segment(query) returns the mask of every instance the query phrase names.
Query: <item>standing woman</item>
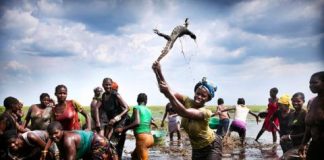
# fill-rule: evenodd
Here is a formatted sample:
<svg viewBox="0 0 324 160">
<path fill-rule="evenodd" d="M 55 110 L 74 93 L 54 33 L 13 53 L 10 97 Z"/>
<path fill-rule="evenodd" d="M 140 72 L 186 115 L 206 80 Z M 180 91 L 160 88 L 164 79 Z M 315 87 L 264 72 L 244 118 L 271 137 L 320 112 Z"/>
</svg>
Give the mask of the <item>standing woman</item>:
<svg viewBox="0 0 324 160">
<path fill-rule="evenodd" d="M 208 83 L 204 77 L 202 82 L 198 82 L 194 88 L 194 99 L 173 92 L 165 80 L 162 74 L 161 69 L 160 63 L 156 61 L 152 67 L 155 73 L 161 93 L 163 93 L 169 100 L 174 109 L 182 118 L 182 126 L 189 136 L 190 141 L 192 148 L 192 160 L 217 160 L 221 159 L 222 149 L 222 145 L 221 138 L 216 135 L 213 130 L 209 128 L 209 124 L 208 123 L 211 116 L 212 112 L 204 107 L 206 102 L 210 101 L 214 97 L 215 87 Z"/>
<path fill-rule="evenodd" d="M 20 103 L 17 98 L 13 97 L 6 97 L 3 103 L 5 110 L 0 116 L 0 159 L 4 159 L 6 155 L 6 151 L 7 149 L 4 136 L 4 133 L 9 130 L 15 130 L 16 132 L 18 131 L 17 124 L 16 115 L 19 109 L 20 111 L 21 107 Z"/>
<path fill-rule="evenodd" d="M 32 130 L 46 130 L 46 129 L 50 122 L 51 118 L 52 107 L 48 105 L 50 105 L 50 97 L 48 93 L 42 93 L 40 96 L 40 104 L 35 104 L 30 107 L 27 113 L 25 120 L 24 128 L 26 128 L 28 125 L 31 120 L 31 124 L 29 128 Z"/>
<path fill-rule="evenodd" d="M 291 99 L 289 95 L 285 94 L 281 96 L 278 101 L 279 108 L 280 109 L 276 111 L 270 119 L 270 121 L 279 133 L 281 139 L 284 135 L 288 135 L 290 132 L 288 125 L 289 125 L 289 120 L 292 119 L 292 110 L 290 109 L 291 103 Z M 284 153 L 290 149 L 291 147 L 292 149 L 292 143 L 289 141 L 280 141 L 280 145 Z M 279 121 L 279 128 L 275 126 L 274 120 L 276 119 L 277 117 Z"/>
<path fill-rule="evenodd" d="M 279 123 L 278 119 L 277 118 L 273 120 L 273 124 L 274 122 L 275 126 L 272 125 L 270 121 L 270 119 L 274 113 L 278 110 L 278 97 L 277 99 L 278 89 L 275 87 L 270 89 L 270 98 L 268 99 L 268 103 L 267 114 L 262 127 L 257 136 L 255 140 L 258 141 L 258 140 L 264 132 L 264 131 L 268 131 L 272 133 L 273 141 L 274 144 L 277 140 L 277 136 L 275 127 L 278 127 Z"/>
<path fill-rule="evenodd" d="M 309 109 L 305 119 L 306 127 L 306 129 L 302 143 L 300 147 L 299 152 L 304 158 L 305 154 L 305 149 L 308 142 L 311 138 L 311 141 L 306 155 L 306 159 L 324 159 L 324 154 L 322 146 L 323 146 L 324 142 L 324 71 L 314 73 L 311 77 L 309 84 L 309 89 L 310 87 L 311 92 L 317 94 L 317 96 L 310 101 L 308 105 Z"/>
<path fill-rule="evenodd" d="M 157 129 L 157 125 L 153 122 L 151 110 L 146 107 L 147 101 L 147 95 L 144 93 L 140 93 L 138 96 L 137 101 L 138 105 L 133 108 L 133 114 L 131 118 L 132 123 L 126 126 L 119 128 L 116 129 L 116 132 L 119 133 L 125 132 L 129 129 L 133 129 L 136 140 L 136 147 L 132 154 L 132 159 L 148 160 L 149 158 L 149 148 L 153 146 L 154 142 L 153 135 L 152 137 L 151 130 L 151 124 L 155 125 Z"/>
<path fill-rule="evenodd" d="M 116 146 L 116 150 L 120 159 L 122 158 L 122 154 L 126 138 L 126 133 L 124 132 L 120 133 L 122 134 L 116 133 L 114 133 L 114 128 L 119 128 L 125 126 L 129 121 L 128 110 L 129 112 L 129 107 L 118 92 L 117 93 L 118 87 L 113 89 L 113 84 L 114 84 L 113 80 L 110 78 L 104 78 L 102 83 L 102 87 L 103 87 L 105 91 L 102 96 L 102 100 L 97 103 L 96 111 L 95 112 L 96 128 L 100 128 L 104 129 L 104 134 L 107 139 L 110 140 L 111 134 L 118 141 Z M 101 120 L 99 115 L 102 115 Z"/>
<path fill-rule="evenodd" d="M 67 96 L 67 87 L 64 85 L 58 85 L 55 89 L 55 94 L 57 98 L 57 103 L 53 109 L 52 111 L 53 113 L 53 119 L 61 123 L 63 127 L 63 130 L 79 130 L 82 128 L 81 127 L 78 116 L 78 112 L 79 112 L 85 117 L 86 121 L 86 130 L 91 130 L 91 123 L 89 114 L 87 113 L 79 103 L 73 100 L 66 100 Z"/>
</svg>

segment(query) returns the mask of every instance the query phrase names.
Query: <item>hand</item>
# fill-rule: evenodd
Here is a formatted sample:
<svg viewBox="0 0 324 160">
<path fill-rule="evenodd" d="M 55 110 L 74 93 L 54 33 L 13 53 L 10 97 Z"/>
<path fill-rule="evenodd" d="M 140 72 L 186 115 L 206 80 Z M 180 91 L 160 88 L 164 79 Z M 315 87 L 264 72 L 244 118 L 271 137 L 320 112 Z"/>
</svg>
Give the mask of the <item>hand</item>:
<svg viewBox="0 0 324 160">
<path fill-rule="evenodd" d="M 160 71 L 161 70 L 161 66 L 159 62 L 157 61 L 155 61 L 152 66 L 152 69 L 155 71 Z"/>
<path fill-rule="evenodd" d="M 306 152 L 305 154 L 306 145 L 301 145 L 299 148 L 298 153 L 301 158 L 304 159 L 306 158 Z"/>
<path fill-rule="evenodd" d="M 160 126 L 163 127 L 164 127 L 164 122 L 162 122 Z"/>
<path fill-rule="evenodd" d="M 110 120 L 108 124 L 109 126 L 113 126 L 116 122 L 116 120 L 114 118 Z"/>
<path fill-rule="evenodd" d="M 281 142 L 288 141 L 289 140 L 289 136 L 287 135 L 283 135 L 280 139 Z"/>
<path fill-rule="evenodd" d="M 159 30 L 157 29 L 153 29 L 154 33 L 159 34 Z"/>
<path fill-rule="evenodd" d="M 162 92 L 165 96 L 169 97 L 168 96 L 170 93 L 170 89 L 167 83 L 163 81 L 160 81 L 159 83 L 159 87 L 161 94 Z"/>
<path fill-rule="evenodd" d="M 115 131 L 117 133 L 122 133 L 123 132 L 123 128 L 116 128 Z"/>
</svg>

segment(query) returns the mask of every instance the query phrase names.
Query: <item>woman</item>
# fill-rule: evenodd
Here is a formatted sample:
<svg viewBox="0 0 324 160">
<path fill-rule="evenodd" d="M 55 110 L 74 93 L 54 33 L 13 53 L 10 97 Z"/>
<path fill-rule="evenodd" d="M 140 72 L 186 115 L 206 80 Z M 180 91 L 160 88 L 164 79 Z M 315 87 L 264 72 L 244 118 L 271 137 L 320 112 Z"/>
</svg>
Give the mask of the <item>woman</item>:
<svg viewBox="0 0 324 160">
<path fill-rule="evenodd" d="M 49 106 L 50 102 L 50 97 L 48 93 L 42 93 L 40 96 L 40 104 L 35 104 L 30 107 L 28 111 L 26 116 L 25 121 L 24 127 L 26 128 L 28 125 L 31 120 L 31 124 L 29 128 L 32 130 L 46 130 L 47 127 L 50 122 L 51 118 L 52 107 Z"/>
<path fill-rule="evenodd" d="M 279 133 L 281 139 L 284 135 L 288 135 L 290 130 L 289 131 L 288 123 L 289 125 L 289 121 L 292 117 L 292 111 L 290 108 L 291 104 L 290 100 L 291 100 L 290 96 L 286 94 L 284 94 L 284 95 L 280 97 L 278 101 L 279 108 L 280 109 L 276 111 L 270 119 L 270 121 Z M 284 153 L 290 149 L 291 147 L 292 149 L 292 145 L 290 141 L 280 141 L 280 145 Z M 280 129 L 275 125 L 274 121 L 277 117 L 279 121 L 279 125 Z"/>
<path fill-rule="evenodd" d="M 242 146 L 243 146 L 244 142 L 245 142 L 246 130 L 246 123 L 247 115 L 250 114 L 256 118 L 257 125 L 259 120 L 257 115 L 255 113 L 251 112 L 249 108 L 246 107 L 244 98 L 238 98 L 237 103 L 237 105 L 233 108 L 229 108 L 221 111 L 224 112 L 232 110 L 235 110 L 233 123 L 231 123 L 229 135 L 230 136 L 232 131 L 234 131 L 238 133 L 239 134 Z"/>
<path fill-rule="evenodd" d="M 195 160 L 203 160 L 201 159 L 210 160 L 221 159 L 222 145 L 221 139 L 215 134 L 213 130 L 209 128 L 209 124 L 208 123 L 211 116 L 212 112 L 204 107 L 205 103 L 211 100 L 214 96 L 215 88 L 203 78 L 203 81 L 196 84 L 194 88 L 194 99 L 173 92 L 165 80 L 162 74 L 160 64 L 157 60 L 152 67 L 155 73 L 159 86 L 160 90 L 169 100 L 174 109 L 182 118 L 181 124 L 185 131 L 189 136 L 192 148 L 192 159 Z"/>
<path fill-rule="evenodd" d="M 32 160 L 35 159 L 39 159 L 41 155 L 41 150 L 43 150 L 49 137 L 47 132 L 42 130 L 29 131 L 24 133 L 20 135 L 14 130 L 10 130 L 5 133 L 8 149 L 7 151 L 8 159 L 28 159 Z M 59 159 L 59 153 L 56 145 L 52 145 L 50 149 L 49 150 L 51 154 L 50 154 L 53 159 Z"/>
<path fill-rule="evenodd" d="M 0 116 L 0 159 L 4 159 L 4 157 L 6 154 L 6 150 L 5 139 L 3 136 L 6 131 L 11 130 L 16 130 L 14 131 L 18 132 L 18 124 L 16 119 L 16 115 L 19 110 L 21 110 L 21 106 L 20 103 L 17 98 L 13 97 L 6 97 L 3 103 L 5 110 Z"/>
<path fill-rule="evenodd" d="M 216 110 L 215 115 L 219 115 L 220 122 L 217 128 L 216 134 L 221 136 L 224 137 L 227 133 L 230 120 L 229 119 L 230 117 L 228 112 L 227 111 L 223 112 L 221 112 L 227 108 L 224 106 L 224 102 L 223 98 L 219 98 L 217 101 L 218 105 Z"/>
<path fill-rule="evenodd" d="M 77 130 L 81 129 L 81 127 L 78 116 L 78 112 L 82 114 L 85 117 L 86 121 L 86 130 L 91 130 L 91 123 L 89 114 L 86 112 L 80 104 L 73 100 L 66 100 L 67 96 L 67 87 L 64 85 L 58 85 L 55 89 L 55 94 L 57 98 L 57 103 L 53 109 L 52 112 L 52 116 L 54 120 L 60 122 L 62 125 L 64 130 Z"/>
<path fill-rule="evenodd" d="M 270 119 L 274 113 L 275 112 L 278 110 L 278 100 L 277 96 L 278 92 L 278 89 L 274 87 L 270 89 L 270 97 L 268 100 L 268 105 L 266 117 L 264 121 L 263 125 L 256 138 L 255 141 L 259 141 L 258 140 L 264 132 L 264 131 L 268 131 L 272 133 L 273 142 L 274 144 L 277 140 L 277 136 L 275 127 L 270 123 Z M 278 127 L 279 123 L 278 119 L 274 119 L 274 121 L 273 121 L 276 127 Z"/>
<path fill-rule="evenodd" d="M 173 140 L 173 135 L 175 132 L 177 133 L 178 141 L 181 140 L 180 127 L 180 118 L 176 112 L 175 111 L 174 112 L 170 103 L 169 102 L 166 106 L 164 115 L 162 119 L 161 126 L 162 127 L 164 127 L 164 122 L 166 117 L 168 116 L 168 126 L 169 136 L 171 143 Z"/>
<path fill-rule="evenodd" d="M 91 117 L 93 121 L 92 125 L 93 124 L 96 124 L 96 120 L 95 115 L 97 110 L 96 106 L 97 108 L 97 103 L 101 101 L 102 95 L 103 90 L 102 89 L 101 87 L 96 87 L 95 89 L 94 87 L 93 93 L 94 91 L 94 96 L 92 100 L 90 105 L 91 111 Z M 103 135 L 103 130 L 102 133 L 100 127 L 97 128 L 94 128 L 95 131 L 101 135 Z M 93 127 L 96 125 L 91 126 Z"/>
<path fill-rule="evenodd" d="M 280 141 L 286 141 L 292 143 L 291 148 L 287 148 L 288 150 L 283 156 L 283 158 L 286 157 L 288 158 L 290 156 L 297 153 L 297 152 L 296 148 L 300 146 L 301 145 L 305 130 L 305 120 L 306 112 L 307 111 L 302 108 L 305 101 L 305 97 L 303 93 L 299 92 L 296 92 L 291 99 L 293 107 L 296 110 L 292 111 L 292 115 L 290 118 L 288 125 L 289 130 L 289 134 L 285 135 L 281 137 Z"/>
<path fill-rule="evenodd" d="M 117 128 L 125 126 L 129 121 L 129 117 L 127 114 L 129 110 L 129 106 L 127 104 L 123 99 L 120 94 L 116 91 L 119 88 L 113 88 L 113 84 L 114 84 L 113 80 L 110 78 L 104 78 L 102 83 L 102 87 L 103 87 L 105 91 L 102 96 L 102 100 L 97 103 L 96 111 L 95 112 L 96 128 L 99 128 L 104 129 L 104 135 L 108 140 L 113 135 L 113 139 L 117 141 L 116 149 L 120 159 L 121 159 L 126 138 L 126 133 L 124 132 L 120 134 L 113 134 L 114 128 Z"/>
<path fill-rule="evenodd" d="M 129 129 L 133 129 L 136 140 L 136 147 L 132 154 L 132 159 L 148 160 L 149 158 L 149 148 L 153 146 L 154 142 L 153 135 L 152 137 L 151 130 L 151 124 L 155 125 L 156 128 L 158 126 L 154 123 L 153 123 L 151 111 L 146 107 L 147 101 L 147 95 L 144 93 L 140 93 L 138 96 L 137 101 L 138 105 L 133 108 L 133 114 L 131 118 L 132 123 L 128 125 L 120 128 L 117 128 L 116 131 L 118 133 L 126 132 Z"/>
<path fill-rule="evenodd" d="M 300 147 L 299 152 L 302 157 L 306 157 L 306 159 L 324 159 L 324 154 L 322 146 L 324 143 L 324 71 L 322 71 L 313 74 L 310 79 L 309 86 L 311 92 L 317 94 L 317 96 L 310 101 L 308 107 L 309 109 L 305 119 L 306 129 L 305 134 L 303 138 L 302 144 Z M 311 140 L 306 156 L 305 153 L 305 149 L 307 144 L 310 139 L 312 139 Z"/>
</svg>

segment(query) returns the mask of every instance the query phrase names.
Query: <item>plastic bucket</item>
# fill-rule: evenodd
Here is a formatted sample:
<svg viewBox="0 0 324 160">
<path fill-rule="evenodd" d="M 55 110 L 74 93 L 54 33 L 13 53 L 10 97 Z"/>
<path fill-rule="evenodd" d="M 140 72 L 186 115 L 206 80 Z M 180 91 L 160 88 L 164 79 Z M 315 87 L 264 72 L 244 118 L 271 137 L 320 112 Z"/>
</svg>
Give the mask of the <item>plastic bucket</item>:
<svg viewBox="0 0 324 160">
<path fill-rule="evenodd" d="M 156 130 L 152 131 L 152 132 L 154 140 L 154 144 L 160 144 L 164 142 L 165 137 L 167 133 L 166 131 L 162 130 Z"/>
<path fill-rule="evenodd" d="M 209 127 L 212 129 L 217 129 L 217 128 L 219 124 L 219 118 L 213 117 L 211 117 L 209 121 Z"/>
</svg>

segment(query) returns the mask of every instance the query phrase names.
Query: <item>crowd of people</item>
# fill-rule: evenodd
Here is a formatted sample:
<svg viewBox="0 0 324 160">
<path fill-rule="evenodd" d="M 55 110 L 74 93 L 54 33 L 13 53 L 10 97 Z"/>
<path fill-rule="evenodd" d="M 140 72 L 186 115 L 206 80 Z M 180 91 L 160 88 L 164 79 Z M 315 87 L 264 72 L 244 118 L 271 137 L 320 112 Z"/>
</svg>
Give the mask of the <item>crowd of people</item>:
<svg viewBox="0 0 324 160">
<path fill-rule="evenodd" d="M 128 114 L 130 108 L 118 91 L 118 84 L 110 78 L 103 78 L 102 87 L 93 88 L 94 96 L 91 102 L 89 114 L 76 100 L 67 100 L 68 90 L 65 85 L 59 85 L 55 87 L 56 104 L 47 92 L 40 95 L 40 103 L 30 106 L 25 117 L 22 108 L 22 103 L 17 98 L 10 96 L 4 99 L 3 104 L 5 110 L 0 116 L 0 159 L 53 159 L 57 160 L 62 159 L 70 160 L 79 159 L 121 159 L 125 143 L 127 130 L 133 130 L 135 139 L 135 148 L 131 155 L 133 159 L 149 160 L 149 149 L 154 145 L 154 139 L 151 132 L 152 126 L 159 128 L 154 122 L 150 109 L 146 106 L 148 99 L 146 93 L 139 93 L 137 99 L 138 105 L 134 106 L 132 115 Z M 205 107 L 205 103 L 211 101 L 215 96 L 217 87 L 208 81 L 205 77 L 194 86 L 194 98 L 173 91 L 165 79 L 159 62 L 154 62 L 152 68 L 155 74 L 160 91 L 168 100 L 160 127 L 164 127 L 165 120 L 167 117 L 170 141 L 174 141 L 173 134 L 177 133 L 177 140 L 181 141 L 180 126 L 188 135 L 192 150 L 192 160 L 200 159 L 215 160 L 222 158 L 222 141 L 225 136 L 230 136 L 233 131 L 238 133 L 243 146 L 248 128 L 246 124 L 248 113 L 255 117 L 258 124 L 260 117 L 265 119 L 261 128 L 255 139 L 257 142 L 265 131 L 271 132 L 273 136 L 273 142 L 277 143 L 277 131 L 280 137 L 280 145 L 284 153 L 297 148 L 300 156 L 309 159 L 324 159 L 324 155 L 319 146 L 324 142 L 324 72 L 317 72 L 311 76 L 309 84 L 310 90 L 317 96 L 309 100 L 306 110 L 303 106 L 306 100 L 303 92 L 297 92 L 290 97 L 287 93 L 277 98 L 278 88 L 271 88 L 267 111 L 262 115 L 251 112 L 245 103 L 245 98 L 238 98 L 236 106 L 226 107 L 222 98 L 217 99 L 217 107 L 214 113 Z M 217 130 L 209 128 L 209 121 L 212 116 L 218 116 L 220 121 Z M 81 124 L 79 114 L 85 118 L 85 125 Z M 234 111 L 234 116 L 230 125 L 230 111 Z"/>
</svg>

